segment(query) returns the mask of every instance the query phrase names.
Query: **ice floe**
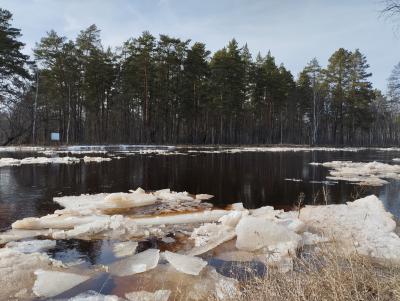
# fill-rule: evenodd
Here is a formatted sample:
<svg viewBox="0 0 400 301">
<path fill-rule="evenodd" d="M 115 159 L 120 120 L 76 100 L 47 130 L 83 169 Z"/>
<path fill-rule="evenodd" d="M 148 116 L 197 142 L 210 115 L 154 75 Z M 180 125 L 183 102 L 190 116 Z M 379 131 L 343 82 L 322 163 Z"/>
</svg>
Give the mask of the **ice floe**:
<svg viewBox="0 0 400 301">
<path fill-rule="evenodd" d="M 32 299 L 31 293 L 30 293 L 35 281 L 35 277 L 34 272 L 39 269 L 58 269 L 63 266 L 61 262 L 50 258 L 47 254 L 37 253 L 31 253 L 27 254 L 14 250 L 11 248 L 2 248 L 0 251 L 0 295 L 2 299 L 7 300 L 16 298 L 24 300 L 28 299 Z"/>
<path fill-rule="evenodd" d="M 89 276 L 75 274 L 55 271 L 48 271 L 39 269 L 34 272 L 36 276 L 36 280 L 32 289 L 34 294 L 39 297 L 47 297 L 45 298 L 53 297 L 62 293 L 68 290 L 89 279 Z"/>
<path fill-rule="evenodd" d="M 183 273 L 185 273 L 191 275 L 199 275 L 199 274 L 203 268 L 207 265 L 207 262 L 197 257 L 179 254 L 168 251 L 166 251 L 163 255 L 166 260 L 177 270 Z"/>
<path fill-rule="evenodd" d="M 19 252 L 26 253 L 32 253 L 39 252 L 54 248 L 56 245 L 56 241 L 52 240 L 31 240 L 29 241 L 12 241 L 6 244 L 6 248 L 9 248 Z"/>
<path fill-rule="evenodd" d="M 111 161 L 112 159 L 118 157 L 90 157 L 86 156 L 82 158 L 76 157 L 65 156 L 63 157 L 29 157 L 21 159 L 9 158 L 0 158 L 0 167 L 10 166 L 33 165 L 56 164 L 75 164 L 81 162 L 81 159 L 85 163 L 95 162 L 97 163 L 107 161 Z"/>
<path fill-rule="evenodd" d="M 346 181 L 359 184 L 359 185 L 378 186 L 386 185 L 389 182 L 383 179 L 400 179 L 400 165 L 394 165 L 378 162 L 367 162 L 369 163 L 346 161 L 333 161 L 331 162 L 319 163 L 313 162 L 309 164 L 316 166 L 320 165 L 329 168 L 330 175 L 326 179 L 337 181 L 338 180 Z"/>
<path fill-rule="evenodd" d="M 84 155 L 83 160 L 85 163 L 96 162 L 105 162 L 110 161 L 113 159 L 109 157 L 95 157 L 85 156 Z"/>
<path fill-rule="evenodd" d="M 129 257 L 122 259 L 112 264 L 109 268 L 109 272 L 113 275 L 120 276 L 120 277 L 125 276 L 134 275 L 132 274 L 142 273 L 155 268 L 157 266 L 160 256 L 158 249 L 149 249 L 145 251 Z"/>
<path fill-rule="evenodd" d="M 113 249 L 114 256 L 118 258 L 129 256 L 134 254 L 138 246 L 138 242 L 134 241 L 127 241 L 125 242 L 121 242 L 114 244 Z"/>
<path fill-rule="evenodd" d="M 283 180 L 287 181 L 296 182 L 302 182 L 303 180 L 302 179 L 292 178 L 286 178 Z"/>
</svg>

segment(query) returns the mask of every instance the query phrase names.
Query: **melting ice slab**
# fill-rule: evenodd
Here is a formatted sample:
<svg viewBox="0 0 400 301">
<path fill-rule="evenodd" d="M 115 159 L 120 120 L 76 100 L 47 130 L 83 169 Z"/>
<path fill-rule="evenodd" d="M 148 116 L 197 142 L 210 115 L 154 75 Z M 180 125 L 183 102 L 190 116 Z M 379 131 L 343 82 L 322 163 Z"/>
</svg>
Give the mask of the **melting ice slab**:
<svg viewBox="0 0 400 301">
<path fill-rule="evenodd" d="M 255 251 L 265 247 L 277 246 L 278 244 L 287 243 L 293 243 L 295 247 L 296 247 L 301 238 L 299 235 L 287 228 L 263 217 L 246 216 L 240 220 L 236 228 L 237 239 L 236 242 L 236 246 L 239 250 L 250 251 Z"/>
<path fill-rule="evenodd" d="M 111 274 L 122 277 L 144 272 L 152 269 L 156 267 L 158 263 L 160 255 L 159 254 L 160 251 L 157 249 L 149 249 L 145 251 L 118 261 L 110 266 L 109 271 Z"/>
<path fill-rule="evenodd" d="M 11 242 L 7 243 L 6 248 L 10 248 L 16 251 L 24 253 L 31 253 L 38 252 L 54 248 L 56 245 L 56 241 L 52 240 L 30 240 L 32 241 Z"/>
<path fill-rule="evenodd" d="M 32 290 L 36 296 L 43 297 L 53 297 L 66 291 L 89 279 L 90 277 L 71 273 L 60 272 L 54 271 L 46 271 L 41 269 L 34 272 L 37 278 L 34 285 Z"/>
<path fill-rule="evenodd" d="M 179 254 L 166 251 L 164 254 L 164 258 L 177 270 L 183 273 L 185 273 L 191 275 L 199 275 L 199 274 L 203 268 L 207 265 L 207 262 L 197 257 Z"/>
</svg>

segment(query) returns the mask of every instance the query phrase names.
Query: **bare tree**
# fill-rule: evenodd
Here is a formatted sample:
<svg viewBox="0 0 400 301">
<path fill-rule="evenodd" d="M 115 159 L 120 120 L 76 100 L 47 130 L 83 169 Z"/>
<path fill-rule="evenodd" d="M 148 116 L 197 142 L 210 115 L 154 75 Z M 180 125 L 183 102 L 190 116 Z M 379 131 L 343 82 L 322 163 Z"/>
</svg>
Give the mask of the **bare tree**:
<svg viewBox="0 0 400 301">
<path fill-rule="evenodd" d="M 382 13 L 389 16 L 390 17 L 395 15 L 400 14 L 400 0 L 387 0 L 385 1 L 384 1 L 386 6 L 385 7 L 382 11 Z"/>
</svg>

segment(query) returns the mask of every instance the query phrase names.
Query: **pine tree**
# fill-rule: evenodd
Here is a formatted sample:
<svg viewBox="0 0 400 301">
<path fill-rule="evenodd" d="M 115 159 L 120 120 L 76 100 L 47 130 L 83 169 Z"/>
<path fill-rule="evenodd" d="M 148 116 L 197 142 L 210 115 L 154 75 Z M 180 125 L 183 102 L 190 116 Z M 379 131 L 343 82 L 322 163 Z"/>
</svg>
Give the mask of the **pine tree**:
<svg viewBox="0 0 400 301">
<path fill-rule="evenodd" d="M 27 70 L 28 56 L 23 54 L 22 51 L 24 44 L 18 40 L 21 36 L 21 30 L 11 26 L 12 15 L 9 11 L 0 8 L 0 104 L 4 105 L 8 102 L 13 100 L 20 90 L 23 80 L 31 78 Z"/>
</svg>

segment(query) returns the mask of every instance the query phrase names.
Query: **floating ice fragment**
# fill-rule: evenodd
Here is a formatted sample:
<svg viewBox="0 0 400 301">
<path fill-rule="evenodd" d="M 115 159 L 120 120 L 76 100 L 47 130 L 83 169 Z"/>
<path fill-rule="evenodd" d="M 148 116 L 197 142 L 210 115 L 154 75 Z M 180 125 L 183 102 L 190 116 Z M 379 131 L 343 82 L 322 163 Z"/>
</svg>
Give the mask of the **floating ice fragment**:
<svg viewBox="0 0 400 301">
<path fill-rule="evenodd" d="M 34 271 L 38 269 L 49 269 L 62 267 L 62 263 L 56 260 L 51 259 L 47 254 L 39 253 L 33 253 L 27 254 L 19 252 L 9 248 L 2 248 L 0 251 L 0 295 L 2 300 L 13 300 L 15 295 L 18 294 L 18 299 L 26 300 L 33 299 L 30 288 L 33 286 L 35 278 Z"/>
<path fill-rule="evenodd" d="M 219 245 L 232 239 L 236 236 L 234 228 L 221 224 L 209 223 L 203 225 L 198 228 L 194 229 L 192 233 L 190 238 L 195 241 L 195 247 L 186 253 L 189 255 L 196 256 L 207 252 L 213 249 Z"/>
<path fill-rule="evenodd" d="M 358 185 L 377 186 L 381 186 L 389 183 L 385 179 L 400 179 L 400 165 L 392 165 L 379 162 L 371 162 L 365 163 L 361 162 L 341 161 L 331 161 L 333 162 L 318 163 L 312 162 L 311 165 L 321 165 L 330 169 L 330 175 L 326 179 L 333 180 L 340 180 L 360 184 Z"/>
<path fill-rule="evenodd" d="M 84 156 L 83 159 L 84 162 L 87 163 L 96 162 L 100 162 L 111 161 L 112 159 L 113 158 L 105 157 L 96 157 Z"/>
<path fill-rule="evenodd" d="M 196 194 L 195 197 L 196 199 L 201 200 L 208 200 L 214 197 L 213 195 L 205 194 Z"/>
<path fill-rule="evenodd" d="M 169 190 L 171 189 L 163 189 L 155 192 L 153 193 L 159 198 L 168 201 L 173 201 L 177 200 L 184 201 L 189 201 L 193 200 L 193 196 L 192 198 L 187 192 L 174 192 Z"/>
<path fill-rule="evenodd" d="M 6 158 L 0 158 L 0 167 L 7 166 L 16 166 L 28 164 L 68 164 L 79 163 L 80 159 L 79 158 L 71 157 L 51 157 L 53 158 L 45 157 L 30 157 L 22 159 Z"/>
<path fill-rule="evenodd" d="M 171 296 L 171 291 L 169 290 L 158 290 L 154 292 L 141 291 L 133 292 L 132 292 L 125 294 L 125 297 L 130 301 L 168 301 L 170 294 Z"/>
<path fill-rule="evenodd" d="M 54 248 L 56 245 L 56 241 L 52 240 L 33 240 L 29 241 L 25 241 L 15 242 L 14 241 L 7 243 L 6 247 L 23 253 L 31 253 L 43 251 L 45 250 Z"/>
<path fill-rule="evenodd" d="M 236 228 L 236 236 L 237 234 L 236 246 L 239 250 L 250 251 L 255 251 L 264 247 L 275 246 L 281 243 L 292 242 L 298 243 L 300 236 L 283 226 L 261 217 L 246 216 L 241 219 Z"/>
<path fill-rule="evenodd" d="M 114 256 L 118 258 L 129 256 L 134 254 L 138 246 L 138 242 L 134 241 L 125 241 L 127 242 L 122 242 L 114 244 L 113 249 Z"/>
<path fill-rule="evenodd" d="M 109 195 L 109 194 L 104 193 L 100 193 L 98 194 L 83 194 L 79 196 L 69 196 L 57 197 L 53 198 L 53 201 L 57 203 L 63 207 L 67 209 L 74 210 L 79 210 L 80 212 L 85 209 L 91 209 L 101 207 L 103 206 L 102 202 L 103 202 L 105 197 Z"/>
<path fill-rule="evenodd" d="M 49 215 L 39 218 L 33 218 L 35 217 L 26 218 L 17 221 L 12 224 L 12 229 L 27 229 L 31 230 L 50 229 L 70 229 L 76 226 L 94 222 L 98 220 L 98 216 L 81 216 L 53 214 Z"/>
<path fill-rule="evenodd" d="M 242 217 L 246 216 L 249 214 L 248 210 L 245 210 L 241 211 L 233 211 L 221 217 L 218 221 L 223 225 L 231 227 L 236 227 L 236 226 Z"/>
<path fill-rule="evenodd" d="M 140 192 L 135 192 L 131 193 L 113 193 L 109 195 L 104 198 L 104 202 L 106 205 L 106 207 L 113 208 L 131 208 L 145 206 L 155 204 L 157 201 L 157 197 L 152 194 L 148 194 Z"/>
<path fill-rule="evenodd" d="M 39 236 L 46 236 L 49 234 L 49 230 L 45 229 L 46 230 L 27 230 L 15 229 L 11 229 L 7 231 L 6 232 L 0 233 L 0 244 L 4 244 L 13 241 L 21 240 L 22 239 L 33 238 Z"/>
<path fill-rule="evenodd" d="M 110 274 L 122 277 L 144 272 L 152 269 L 156 267 L 158 263 L 160 255 L 158 249 L 149 249 L 145 251 L 118 261 L 112 264 L 109 268 Z"/>
<path fill-rule="evenodd" d="M 207 211 L 191 213 L 171 215 L 167 216 L 160 216 L 141 218 L 136 218 L 135 221 L 138 225 L 157 225 L 178 224 L 188 224 L 193 223 L 212 222 L 217 221 L 223 216 L 230 212 L 226 210 L 205 210 Z"/>
<path fill-rule="evenodd" d="M 53 297 L 66 291 L 89 279 L 90 277 L 82 275 L 75 274 L 55 271 L 47 271 L 40 269 L 35 271 L 35 274 L 37 278 L 34 285 L 32 289 L 35 295 L 39 297 L 47 297 L 45 298 Z"/>
<path fill-rule="evenodd" d="M 186 255 L 178 254 L 167 251 L 163 254 L 165 258 L 176 270 L 177 270 L 183 273 L 185 273 L 191 275 L 199 275 L 199 274 L 203 268 L 207 265 L 207 262 L 197 257 Z"/>
<path fill-rule="evenodd" d="M 298 182 L 302 182 L 303 180 L 302 179 L 292 178 L 286 178 L 283 180 L 287 181 Z"/>
<path fill-rule="evenodd" d="M 16 166 L 20 165 L 20 161 L 22 160 L 11 158 L 0 158 L 0 167 L 7 166 Z"/>
<path fill-rule="evenodd" d="M 195 282 L 193 286 L 188 295 L 188 300 L 205 300 L 211 296 L 217 297 L 217 300 L 234 299 L 240 295 L 240 292 L 238 288 L 238 281 L 234 279 L 226 277 L 220 274 L 213 268 L 206 270 L 206 277 L 201 279 Z"/>
</svg>

